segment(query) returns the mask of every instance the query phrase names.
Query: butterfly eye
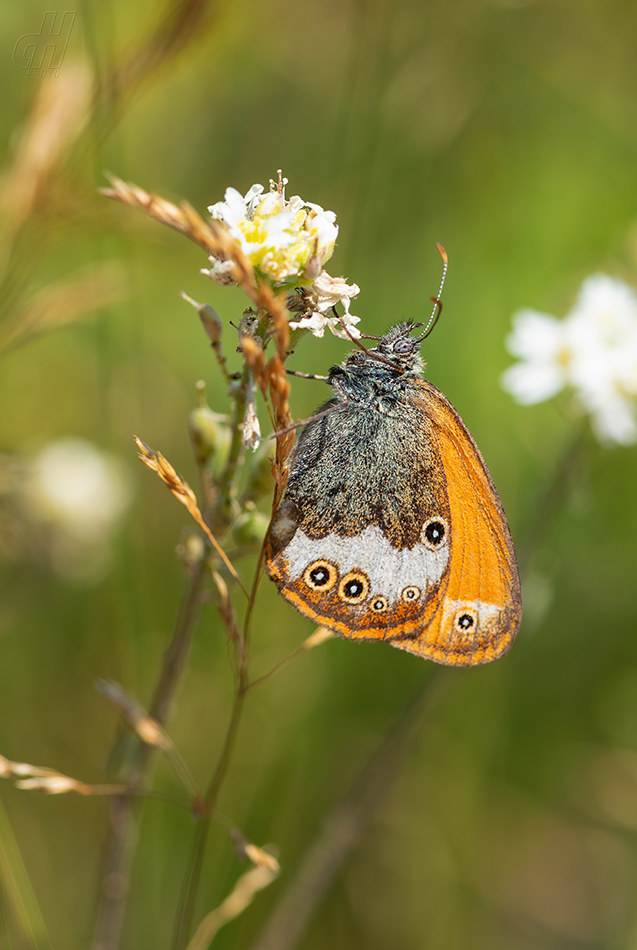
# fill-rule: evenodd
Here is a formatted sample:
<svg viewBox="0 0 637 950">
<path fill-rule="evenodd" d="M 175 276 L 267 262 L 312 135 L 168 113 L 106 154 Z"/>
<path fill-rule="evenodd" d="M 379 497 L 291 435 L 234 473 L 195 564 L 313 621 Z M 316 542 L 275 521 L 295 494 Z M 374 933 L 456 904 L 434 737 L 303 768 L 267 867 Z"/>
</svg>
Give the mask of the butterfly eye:
<svg viewBox="0 0 637 950">
<path fill-rule="evenodd" d="M 443 518 L 435 517 L 426 522 L 423 528 L 421 537 L 424 544 L 432 550 L 436 549 L 442 544 L 446 537 L 447 533 L 447 527 Z"/>
<path fill-rule="evenodd" d="M 346 603 L 353 605 L 361 603 L 368 596 L 370 585 L 367 577 L 362 572 L 356 571 L 352 571 L 344 576 L 339 584 L 338 593 L 339 597 Z"/>
<path fill-rule="evenodd" d="M 383 596 L 375 597 L 371 603 L 371 607 L 374 612 L 379 613 L 384 612 L 389 609 L 389 600 Z"/>
<path fill-rule="evenodd" d="M 416 586 L 410 586 L 405 588 L 402 592 L 402 599 L 407 602 L 413 602 L 419 599 L 421 594 L 420 588 Z"/>
<path fill-rule="evenodd" d="M 322 560 L 318 560 L 309 565 L 304 574 L 304 581 L 311 589 L 325 591 L 330 590 L 336 582 L 337 576 L 337 569 L 328 561 Z"/>
<path fill-rule="evenodd" d="M 474 613 L 467 610 L 461 610 L 456 616 L 454 626 L 457 632 L 464 634 L 472 633 L 477 627 L 477 619 Z"/>
<path fill-rule="evenodd" d="M 410 355 L 414 350 L 416 346 L 416 341 L 408 337 L 402 337 L 395 342 L 393 348 L 394 353 L 398 355 Z"/>
</svg>

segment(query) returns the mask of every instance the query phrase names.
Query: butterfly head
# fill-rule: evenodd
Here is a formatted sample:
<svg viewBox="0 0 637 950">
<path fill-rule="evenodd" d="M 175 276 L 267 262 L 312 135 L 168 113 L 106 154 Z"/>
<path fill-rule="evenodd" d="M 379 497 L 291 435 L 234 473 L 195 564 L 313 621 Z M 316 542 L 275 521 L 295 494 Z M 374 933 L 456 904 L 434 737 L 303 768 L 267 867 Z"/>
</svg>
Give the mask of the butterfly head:
<svg viewBox="0 0 637 950">
<path fill-rule="evenodd" d="M 363 366 L 368 369 L 381 371 L 385 370 L 388 374 L 402 376 L 417 376 L 421 374 L 424 365 L 420 353 L 421 338 L 411 336 L 412 331 L 422 325 L 406 322 L 393 327 L 379 339 L 376 347 L 368 350 L 355 350 L 348 355 L 345 365 L 349 367 L 358 366 Z"/>
</svg>

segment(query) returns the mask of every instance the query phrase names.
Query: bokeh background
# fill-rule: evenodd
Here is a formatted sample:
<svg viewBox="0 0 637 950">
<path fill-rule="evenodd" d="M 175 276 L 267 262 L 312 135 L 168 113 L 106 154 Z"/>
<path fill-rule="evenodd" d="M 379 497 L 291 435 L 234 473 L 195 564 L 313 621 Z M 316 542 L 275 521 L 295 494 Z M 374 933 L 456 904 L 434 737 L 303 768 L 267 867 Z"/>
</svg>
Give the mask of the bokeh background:
<svg viewBox="0 0 637 950">
<path fill-rule="evenodd" d="M 189 516 L 135 459 L 133 432 L 164 453 L 193 486 L 198 482 L 186 424 L 202 378 L 213 410 L 226 411 L 226 394 L 195 312 L 178 296 L 181 290 L 216 307 L 227 325 L 247 305 L 239 290 L 217 287 L 198 272 L 206 258 L 197 246 L 97 194 L 105 168 L 171 200 L 187 199 L 202 213 L 232 185 L 242 192 L 284 170 L 292 193 L 336 211 L 341 231 L 330 269 L 362 287 L 353 308 L 370 334 L 408 317 L 423 319 L 440 278 L 439 240 L 451 258 L 443 317 L 426 345 L 427 375 L 452 400 L 479 443 L 504 502 L 525 566 L 525 619 L 509 656 L 483 669 L 444 672 L 445 687 L 417 717 L 399 763 L 387 766 L 387 791 L 293 945 L 299 949 L 564 950 L 637 947 L 637 548 L 636 450 L 583 443 L 556 484 L 563 456 L 581 424 L 565 401 L 522 409 L 499 387 L 512 311 L 525 306 L 561 315 L 570 307 L 583 276 L 601 270 L 637 284 L 637 7 L 629 0 L 307 0 L 80 3 L 57 78 L 29 77 L 15 44 L 40 28 L 46 3 L 5 3 L 0 10 L 3 167 L 0 308 L 0 752 L 10 759 L 49 766 L 88 782 L 104 782 L 118 724 L 92 684 L 108 676 L 147 703 L 186 583 L 175 550 Z M 213 944 L 221 948 L 253 948 L 323 825 L 432 670 L 429 664 L 390 648 L 334 640 L 303 656 L 251 696 L 220 806 L 254 842 L 276 847 L 283 873 Z M 74 949 L 90 946 L 106 820 L 104 800 L 31 795 L 4 781 L 0 790 L 3 813 L 0 946 Z M 172 924 L 195 827 L 188 811 L 154 800 L 145 807 L 121 947 L 171 948 Z M 224 631 L 212 605 L 205 606 L 169 730 L 200 784 L 207 782 L 226 727 L 232 688 Z M 252 670 L 262 674 L 313 631 L 264 581 L 254 631 Z M 243 871 L 223 828 L 213 826 L 196 918 L 220 903 Z M 291 366 L 320 374 L 348 352 L 342 340 L 304 338 Z M 319 382 L 295 381 L 292 412 L 302 419 L 325 397 Z M 155 787 L 178 794 L 172 771 L 159 763 Z M 76 502 L 74 523 L 60 523 L 60 496 Z M 35 938 L 12 902 L 21 894 Z M 225 344 L 234 368 L 239 367 L 229 326 Z M 59 494 L 43 497 L 47 471 Z"/>
</svg>

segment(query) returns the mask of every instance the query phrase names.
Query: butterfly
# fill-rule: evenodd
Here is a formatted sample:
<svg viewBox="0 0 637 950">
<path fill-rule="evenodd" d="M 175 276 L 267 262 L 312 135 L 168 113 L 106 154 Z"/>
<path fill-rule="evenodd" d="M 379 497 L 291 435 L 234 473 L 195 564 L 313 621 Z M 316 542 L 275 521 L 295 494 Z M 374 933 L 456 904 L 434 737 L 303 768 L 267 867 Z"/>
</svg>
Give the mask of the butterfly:
<svg viewBox="0 0 637 950">
<path fill-rule="evenodd" d="M 347 639 L 385 641 L 398 648 L 442 664 L 464 667 L 493 661 L 509 650 L 520 624 L 522 606 L 517 561 L 505 513 L 479 449 L 457 412 L 445 396 L 422 376 L 421 339 L 411 335 L 416 325 L 402 322 L 379 339 L 376 349 L 354 349 L 341 365 L 331 367 L 327 380 L 335 394 L 305 425 L 293 451 L 285 494 L 272 520 L 265 542 L 266 569 L 282 595 L 304 615 Z"/>
</svg>

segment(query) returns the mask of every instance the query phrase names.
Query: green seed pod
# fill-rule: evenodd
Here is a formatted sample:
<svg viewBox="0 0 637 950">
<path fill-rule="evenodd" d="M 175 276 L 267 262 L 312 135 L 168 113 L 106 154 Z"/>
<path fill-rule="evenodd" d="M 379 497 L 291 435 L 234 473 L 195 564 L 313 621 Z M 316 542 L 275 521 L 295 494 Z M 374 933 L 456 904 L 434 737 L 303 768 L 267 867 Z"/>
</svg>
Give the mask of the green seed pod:
<svg viewBox="0 0 637 950">
<path fill-rule="evenodd" d="M 272 445 L 265 444 L 255 457 L 250 469 L 245 490 L 243 497 L 244 502 L 249 501 L 255 502 L 265 497 L 271 496 L 274 488 L 274 482 L 271 472 L 271 462 L 269 456 L 273 450 Z"/>
<path fill-rule="evenodd" d="M 202 535 L 191 529 L 187 529 L 182 533 L 182 537 L 180 543 L 177 548 L 177 553 L 184 563 L 190 568 L 194 567 L 200 560 L 204 552 L 204 543 Z"/>
<path fill-rule="evenodd" d="M 202 304 L 197 309 L 205 331 L 209 339 L 213 345 L 218 344 L 221 340 L 223 328 L 223 324 L 217 312 L 210 305 Z"/>
<path fill-rule="evenodd" d="M 212 411 L 206 403 L 205 390 L 205 384 L 201 381 L 196 384 L 199 395 L 199 406 L 191 412 L 188 421 L 188 427 L 197 463 L 202 468 L 226 450 L 229 440 L 229 429 L 224 423 L 224 417 Z"/>
<path fill-rule="evenodd" d="M 243 512 L 236 521 L 232 532 L 234 541 L 239 547 L 246 548 L 252 548 L 260 546 L 266 534 L 270 519 L 265 515 L 255 509 L 251 509 Z"/>
<path fill-rule="evenodd" d="M 194 300 L 186 294 L 182 292 L 181 296 L 195 308 L 198 313 L 207 336 L 213 346 L 218 345 L 222 337 L 223 325 L 221 319 L 215 310 L 210 306 L 206 304 L 201 304 Z"/>
<path fill-rule="evenodd" d="M 212 530 L 215 535 L 220 536 L 224 535 L 229 528 L 235 523 L 240 514 L 240 509 L 236 500 L 228 497 L 219 497 L 211 512 L 209 523 Z"/>
</svg>

